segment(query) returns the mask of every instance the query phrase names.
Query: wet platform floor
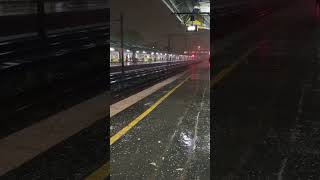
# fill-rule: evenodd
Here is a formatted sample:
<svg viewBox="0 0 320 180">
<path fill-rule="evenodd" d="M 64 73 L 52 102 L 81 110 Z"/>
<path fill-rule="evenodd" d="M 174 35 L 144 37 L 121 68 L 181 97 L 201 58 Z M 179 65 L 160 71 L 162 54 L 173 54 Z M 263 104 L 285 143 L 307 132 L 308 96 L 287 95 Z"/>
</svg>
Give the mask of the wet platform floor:
<svg viewBox="0 0 320 180">
<path fill-rule="evenodd" d="M 305 94 L 304 88 L 312 85 L 310 78 L 312 69 L 316 69 L 318 48 L 319 21 L 314 13 L 313 1 L 307 1 L 297 0 L 286 8 L 272 14 L 255 24 L 249 26 L 241 32 L 234 33 L 225 39 L 228 43 L 220 44 L 224 39 L 218 40 L 215 45 L 219 50 L 215 55 L 215 60 L 216 73 L 238 61 L 242 60 L 219 84 L 211 89 L 212 105 L 211 114 L 214 121 L 213 136 L 214 143 L 211 145 L 215 151 L 211 153 L 213 161 L 212 171 L 213 179 L 318 179 L 320 175 L 318 168 L 320 163 L 317 152 L 319 152 L 319 144 L 316 137 L 318 125 L 307 123 L 301 119 L 305 111 L 310 112 L 307 108 L 302 108 Z M 313 107 L 313 112 L 319 111 L 315 97 L 309 107 Z M 309 114 L 308 119 L 320 116 Z M 310 131 L 314 133 L 311 137 Z"/>
<path fill-rule="evenodd" d="M 189 67 L 186 74 L 170 84 L 164 87 L 125 110 L 111 118 L 110 136 L 113 136 L 134 119 L 153 105 L 159 99 L 184 80 L 186 81 L 142 120 L 111 146 L 111 155 L 110 160 L 111 173 L 110 175 L 111 179 L 193 179 L 209 179 L 210 171 L 210 122 L 209 115 L 210 111 L 209 82 L 209 61 L 205 61 L 197 65 L 193 65 Z"/>
</svg>

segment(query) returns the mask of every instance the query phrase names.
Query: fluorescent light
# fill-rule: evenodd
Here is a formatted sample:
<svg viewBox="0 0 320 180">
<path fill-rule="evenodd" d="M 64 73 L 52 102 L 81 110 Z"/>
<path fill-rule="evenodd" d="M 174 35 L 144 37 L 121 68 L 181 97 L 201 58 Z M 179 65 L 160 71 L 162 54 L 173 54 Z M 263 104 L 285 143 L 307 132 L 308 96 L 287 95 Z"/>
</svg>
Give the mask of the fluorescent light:
<svg viewBox="0 0 320 180">
<path fill-rule="evenodd" d="M 187 27 L 187 31 L 197 31 L 197 27 L 194 25 L 189 26 Z"/>
<path fill-rule="evenodd" d="M 126 52 L 130 52 L 130 50 L 126 50 Z"/>
<path fill-rule="evenodd" d="M 110 47 L 110 51 L 114 51 L 116 50 L 112 47 Z"/>
<path fill-rule="evenodd" d="M 139 53 L 139 51 L 136 51 L 136 53 Z"/>
</svg>

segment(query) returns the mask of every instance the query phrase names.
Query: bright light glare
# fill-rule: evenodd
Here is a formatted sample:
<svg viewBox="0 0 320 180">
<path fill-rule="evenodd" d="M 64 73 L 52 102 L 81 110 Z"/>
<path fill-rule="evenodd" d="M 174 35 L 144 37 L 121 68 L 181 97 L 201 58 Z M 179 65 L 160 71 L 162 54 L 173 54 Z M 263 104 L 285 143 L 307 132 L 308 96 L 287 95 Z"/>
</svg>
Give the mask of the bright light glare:
<svg viewBox="0 0 320 180">
<path fill-rule="evenodd" d="M 143 51 L 143 55 L 144 54 L 147 52 Z"/>
<path fill-rule="evenodd" d="M 154 55 L 154 52 L 151 52 L 151 55 Z"/>
<path fill-rule="evenodd" d="M 196 26 L 192 25 L 193 26 L 188 26 L 187 29 L 187 31 L 196 31 Z"/>
<path fill-rule="evenodd" d="M 136 51 L 136 53 L 139 53 L 139 51 Z"/>
<path fill-rule="evenodd" d="M 114 51 L 116 50 L 112 47 L 110 47 L 110 51 Z"/>
<path fill-rule="evenodd" d="M 128 52 L 130 52 L 130 50 L 125 50 Z"/>
</svg>

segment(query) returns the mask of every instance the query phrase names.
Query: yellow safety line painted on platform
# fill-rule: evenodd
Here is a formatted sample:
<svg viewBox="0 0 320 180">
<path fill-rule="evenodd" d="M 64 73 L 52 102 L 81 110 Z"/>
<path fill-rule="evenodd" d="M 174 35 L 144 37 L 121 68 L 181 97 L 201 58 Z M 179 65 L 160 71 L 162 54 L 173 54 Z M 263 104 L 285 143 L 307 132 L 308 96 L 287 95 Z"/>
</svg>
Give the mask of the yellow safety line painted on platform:
<svg viewBox="0 0 320 180">
<path fill-rule="evenodd" d="M 110 118 L 136 103 L 148 96 L 159 90 L 161 88 L 177 80 L 178 78 L 183 77 L 183 75 L 187 73 L 187 71 L 185 71 L 183 72 L 178 74 L 165 80 L 158 83 L 150 87 L 131 96 L 127 98 L 115 103 L 110 106 Z"/>
<path fill-rule="evenodd" d="M 112 145 L 114 143 L 124 135 L 133 127 L 151 112 L 168 97 L 177 89 L 187 81 L 191 76 L 189 74 L 189 76 L 167 93 L 162 97 L 155 103 L 149 108 L 135 119 L 125 127 L 122 129 L 120 131 L 110 138 L 110 145 Z M 110 172 L 109 168 L 110 168 L 109 162 L 107 162 L 100 168 L 95 171 L 89 176 L 85 179 L 88 180 L 102 180 L 109 176 Z"/>
<path fill-rule="evenodd" d="M 245 60 L 247 59 L 248 55 L 252 52 L 258 48 L 255 47 L 253 48 L 251 48 L 246 51 L 246 53 L 239 57 L 238 61 L 237 61 L 229 66 L 230 67 L 227 67 L 223 69 L 212 79 L 210 84 L 212 84 L 209 86 L 214 87 L 216 85 L 225 77 L 234 69 Z"/>
<path fill-rule="evenodd" d="M 183 84 L 191 77 L 189 76 L 185 79 L 175 87 L 167 93 L 156 102 L 149 108 L 135 119 L 125 127 L 118 132 L 113 136 L 110 139 L 110 145 L 112 145 L 114 143 L 124 135 L 133 127 L 138 123 L 151 112 L 161 103 L 177 89 Z"/>
<path fill-rule="evenodd" d="M 170 91 L 162 97 L 159 100 L 143 113 L 140 115 L 125 127 L 113 136 L 111 137 L 110 141 L 110 145 L 114 144 L 114 143 L 124 135 L 133 127 L 151 112 L 169 96 L 177 89 L 187 81 L 190 77 L 189 75 L 186 79 L 185 79 Z M 257 48 L 253 48 L 248 50 L 245 54 L 241 56 L 237 62 L 232 64 L 228 67 L 223 69 L 215 78 L 211 80 L 211 87 L 215 86 L 218 82 L 219 82 L 230 72 L 239 65 L 242 61 L 246 59 L 249 54 L 254 50 Z M 88 177 L 87 176 L 86 180 L 102 180 L 109 176 L 110 171 L 109 168 L 110 166 L 108 161 L 106 164 L 105 164 L 100 168 L 94 172 Z"/>
<path fill-rule="evenodd" d="M 84 179 L 86 180 L 103 180 L 109 175 L 110 171 L 110 165 L 108 161 L 107 163 L 106 163 L 101 167 L 98 169 L 93 173 L 89 176 Z"/>
</svg>

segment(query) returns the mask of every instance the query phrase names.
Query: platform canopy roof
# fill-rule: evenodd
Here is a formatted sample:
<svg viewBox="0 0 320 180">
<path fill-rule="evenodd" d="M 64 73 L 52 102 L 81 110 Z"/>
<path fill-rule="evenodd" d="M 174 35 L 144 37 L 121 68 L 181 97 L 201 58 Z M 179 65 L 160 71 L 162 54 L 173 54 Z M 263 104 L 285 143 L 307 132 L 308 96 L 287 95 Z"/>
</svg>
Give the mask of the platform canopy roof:
<svg viewBox="0 0 320 180">
<path fill-rule="evenodd" d="M 193 24 L 197 25 L 201 29 L 210 29 L 210 14 L 209 16 L 210 10 L 210 0 L 162 0 L 162 1 L 171 11 L 178 18 L 181 23 L 187 26 L 188 25 Z M 194 12 L 198 12 L 200 13 L 194 16 L 194 21 L 191 21 L 190 16 L 192 15 L 189 13 L 196 13 Z"/>
</svg>

